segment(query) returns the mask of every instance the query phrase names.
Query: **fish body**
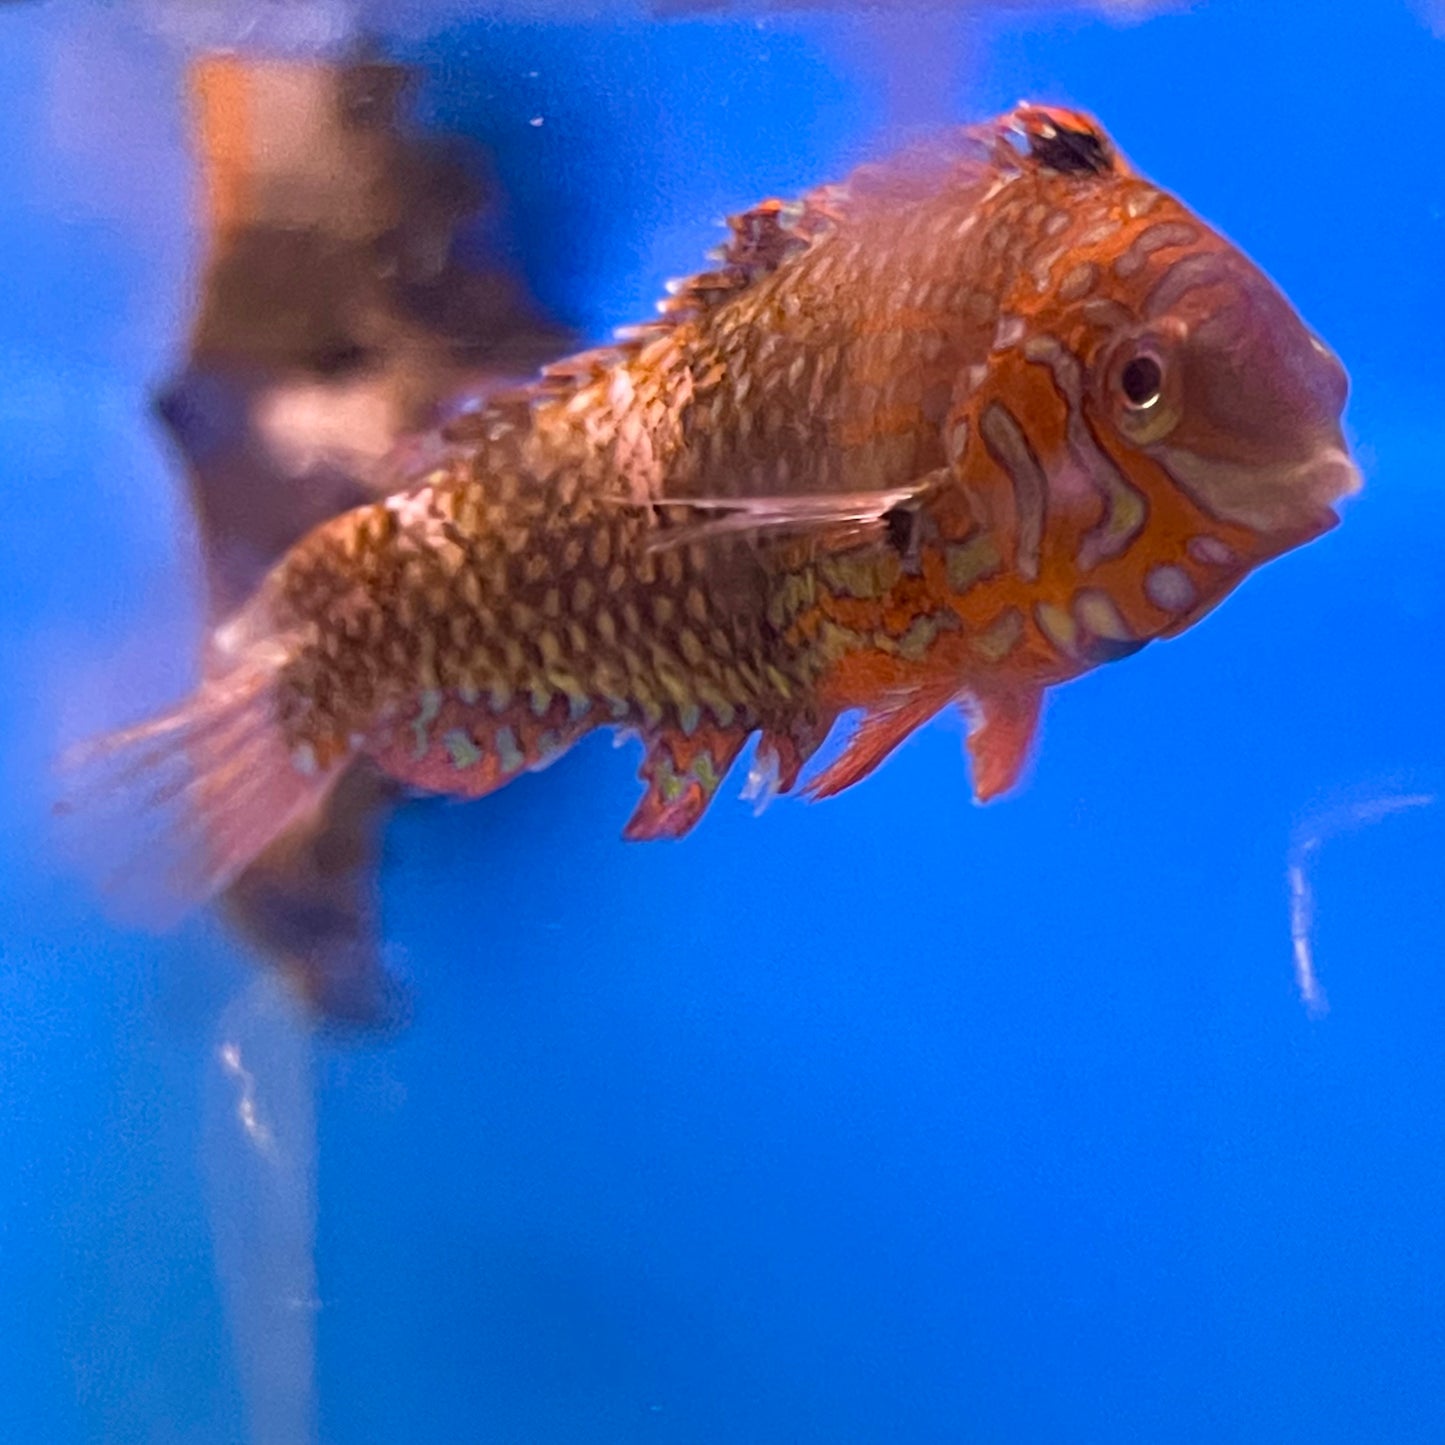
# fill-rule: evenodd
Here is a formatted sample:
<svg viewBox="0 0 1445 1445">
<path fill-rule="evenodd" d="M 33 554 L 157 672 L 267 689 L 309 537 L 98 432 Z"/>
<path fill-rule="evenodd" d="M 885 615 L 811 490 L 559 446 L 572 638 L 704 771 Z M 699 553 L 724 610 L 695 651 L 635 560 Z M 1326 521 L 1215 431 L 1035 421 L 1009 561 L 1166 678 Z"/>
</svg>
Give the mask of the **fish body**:
<svg viewBox="0 0 1445 1445">
<path fill-rule="evenodd" d="M 326 522 L 294 547 L 213 643 L 210 673 L 190 703 L 116 740 L 112 755 L 146 760 L 138 775 L 172 767 L 197 839 L 183 871 L 189 892 L 205 894 L 243 865 L 283 819 L 305 815 L 361 755 L 401 781 L 438 792 L 477 796 L 551 760 L 597 726 L 641 735 L 646 789 L 627 836 L 680 836 L 697 821 L 747 740 L 757 734 L 760 782 L 786 792 L 843 713 L 863 713 L 844 750 L 806 785 L 818 797 L 859 781 L 908 734 L 951 702 L 970 710 L 975 794 L 992 798 L 1019 777 L 1045 689 L 1191 625 L 1262 561 L 1324 532 L 1358 479 L 1340 434 L 1345 373 L 1262 273 L 1174 198 L 1136 174 L 1093 120 L 1071 112 L 1022 105 L 1009 115 L 790 203 L 768 202 L 736 218 L 715 269 L 678 285 L 659 318 L 614 346 L 549 368 L 536 384 L 494 399 L 444 431 L 434 466 L 402 492 Z"/>
</svg>

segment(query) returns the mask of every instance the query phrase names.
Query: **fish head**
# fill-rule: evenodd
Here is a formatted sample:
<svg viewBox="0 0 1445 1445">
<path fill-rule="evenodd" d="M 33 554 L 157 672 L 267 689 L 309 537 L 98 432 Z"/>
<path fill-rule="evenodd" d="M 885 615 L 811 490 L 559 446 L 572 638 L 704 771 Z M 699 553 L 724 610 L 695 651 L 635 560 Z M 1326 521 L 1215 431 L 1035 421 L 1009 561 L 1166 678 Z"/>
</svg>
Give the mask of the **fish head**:
<svg viewBox="0 0 1445 1445">
<path fill-rule="evenodd" d="M 1179 251 L 1139 271 L 1135 283 L 1116 298 L 1118 319 L 1097 344 L 1089 371 L 1090 410 L 1131 472 L 1151 474 L 1155 489 L 1177 487 L 1209 519 L 1228 530 L 1250 533 L 1260 559 L 1307 541 L 1336 524 L 1336 505 L 1359 489 L 1360 477 L 1341 428 L 1349 382 L 1340 360 L 1307 325 L 1270 279 L 1232 247 L 1206 231 L 1203 244 Z"/>
<path fill-rule="evenodd" d="M 1349 387 L 1341 363 L 1261 270 L 1178 201 L 1136 174 L 1086 119 L 1030 110 L 1033 169 L 999 187 L 984 221 L 980 254 L 999 256 L 1004 275 L 986 361 L 962 372 L 946 423 L 945 446 L 955 487 L 941 492 L 938 509 L 961 494 L 978 535 L 959 545 L 957 521 L 941 519 L 952 603 L 969 626 L 990 623 L 1003 603 L 1021 621 L 997 642 L 1006 667 L 1055 680 L 1185 629 L 1213 607 L 1256 566 L 1336 525 L 1338 504 L 1361 485 L 1341 425 Z"/>
</svg>

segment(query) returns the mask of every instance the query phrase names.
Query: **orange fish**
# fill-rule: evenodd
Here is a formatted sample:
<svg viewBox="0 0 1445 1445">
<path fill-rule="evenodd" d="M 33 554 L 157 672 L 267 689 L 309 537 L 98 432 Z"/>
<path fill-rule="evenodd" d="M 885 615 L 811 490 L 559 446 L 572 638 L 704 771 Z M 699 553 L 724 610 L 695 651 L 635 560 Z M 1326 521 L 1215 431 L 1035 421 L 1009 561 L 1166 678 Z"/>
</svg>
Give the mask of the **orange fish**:
<svg viewBox="0 0 1445 1445">
<path fill-rule="evenodd" d="M 906 736 L 951 702 L 969 710 L 975 794 L 987 800 L 1013 785 L 1027 756 L 1045 689 L 1192 625 L 1261 562 L 1323 533 L 1359 480 L 1339 427 L 1348 384 L 1340 364 L 1257 268 L 1175 199 L 1135 173 L 1092 119 L 1025 104 L 999 119 L 790 203 L 771 201 L 735 218 L 715 269 L 678 284 L 661 317 L 613 348 L 581 355 L 451 425 L 431 469 L 406 490 L 323 523 L 289 550 L 246 605 L 215 633 L 200 688 L 173 712 L 95 745 L 88 756 L 113 797 L 155 803 L 174 826 L 165 886 L 184 901 L 210 896 L 295 822 L 312 814 L 360 757 L 423 790 L 476 797 L 547 763 L 595 727 L 629 730 L 643 739 L 645 794 L 626 830 L 628 838 L 679 837 L 696 823 L 746 742 L 759 737 L 755 784 L 787 792 L 840 716 L 861 709 L 862 723 L 804 791 L 826 796 L 861 780 Z"/>
</svg>

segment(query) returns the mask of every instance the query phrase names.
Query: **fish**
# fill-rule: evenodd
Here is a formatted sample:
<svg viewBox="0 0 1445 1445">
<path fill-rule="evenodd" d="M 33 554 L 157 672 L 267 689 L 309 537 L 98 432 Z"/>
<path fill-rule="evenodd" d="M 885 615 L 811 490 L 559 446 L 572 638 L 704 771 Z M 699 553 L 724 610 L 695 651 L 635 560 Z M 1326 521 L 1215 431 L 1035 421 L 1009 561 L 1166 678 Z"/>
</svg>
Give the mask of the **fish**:
<svg viewBox="0 0 1445 1445">
<path fill-rule="evenodd" d="M 623 832 L 628 839 L 680 838 L 697 824 L 750 740 L 752 792 L 825 798 L 863 781 L 910 735 L 950 706 L 966 710 L 974 796 L 987 802 L 1019 783 L 1048 690 L 1193 626 L 1259 565 L 1328 531 L 1361 481 L 1341 428 L 1349 384 L 1342 364 L 1257 266 L 1173 196 L 1136 172 L 1095 118 L 1073 110 L 1028 102 L 787 201 L 771 199 L 734 217 L 712 268 L 673 285 L 657 317 L 450 422 L 424 471 L 395 493 L 324 522 L 291 547 L 237 612 L 215 631 L 197 691 L 170 711 L 91 746 L 81 764 L 102 794 L 165 824 L 143 830 L 170 845 L 138 871 L 183 907 L 208 899 L 297 821 L 312 816 L 361 760 L 410 789 L 473 799 L 546 765 L 596 728 L 641 739 L 643 795 Z M 857 719 L 835 756 L 804 773 L 844 720 Z"/>
</svg>

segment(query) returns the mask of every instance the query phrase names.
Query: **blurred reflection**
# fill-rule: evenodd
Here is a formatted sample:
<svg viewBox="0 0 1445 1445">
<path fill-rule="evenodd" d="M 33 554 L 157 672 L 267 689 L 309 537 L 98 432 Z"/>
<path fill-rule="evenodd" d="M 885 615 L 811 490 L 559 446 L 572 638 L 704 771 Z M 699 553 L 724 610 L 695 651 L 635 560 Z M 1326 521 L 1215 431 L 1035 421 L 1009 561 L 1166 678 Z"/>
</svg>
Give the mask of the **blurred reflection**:
<svg viewBox="0 0 1445 1445">
<path fill-rule="evenodd" d="M 449 407 L 523 375 L 567 348 L 570 338 L 531 304 L 519 280 L 476 242 L 477 217 L 496 202 L 473 155 L 456 142 L 412 134 L 402 117 L 410 77 L 401 67 L 371 59 L 335 63 L 222 56 L 198 60 L 190 75 L 206 252 L 187 366 L 158 396 L 157 409 L 185 457 L 206 565 L 210 619 L 228 616 L 287 547 L 318 522 L 393 487 L 418 458 L 397 443 L 434 425 Z M 229 892 L 226 910 L 244 935 L 294 982 L 306 1002 L 327 1018 L 370 1024 L 395 1020 L 399 1006 L 378 959 L 373 860 L 377 819 L 392 787 L 362 768 L 341 785 L 322 819 L 281 839 Z"/>
</svg>

